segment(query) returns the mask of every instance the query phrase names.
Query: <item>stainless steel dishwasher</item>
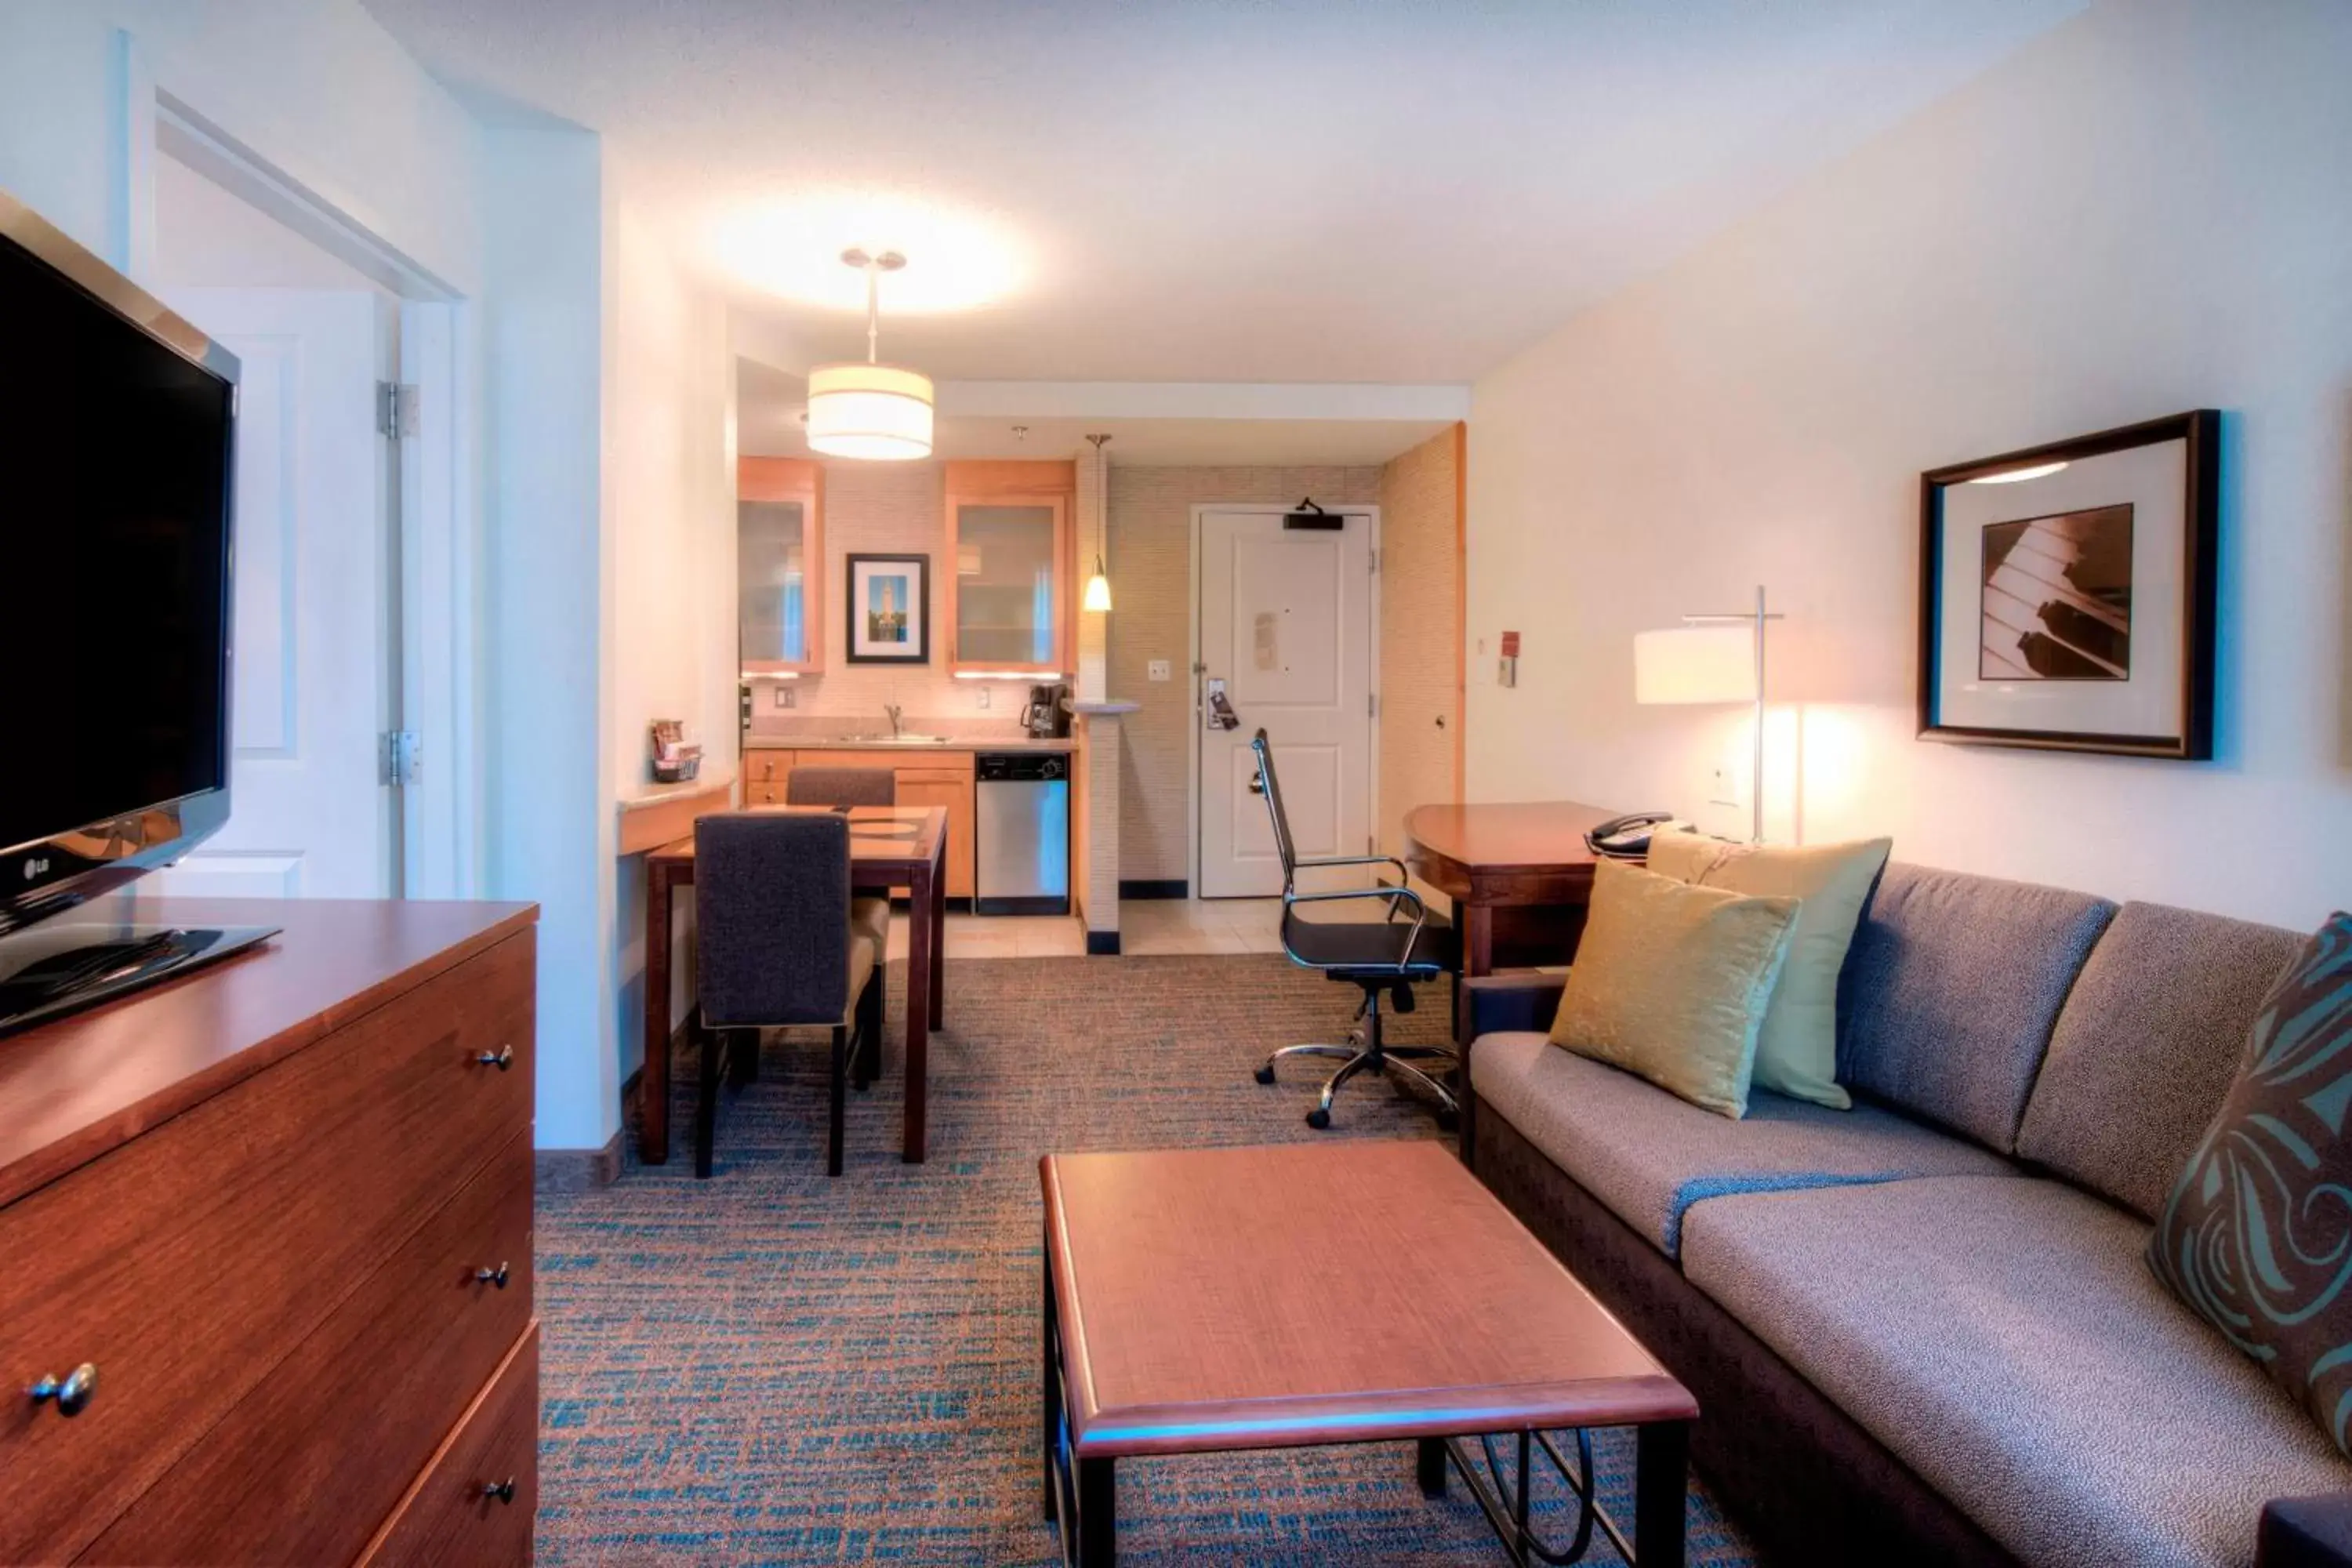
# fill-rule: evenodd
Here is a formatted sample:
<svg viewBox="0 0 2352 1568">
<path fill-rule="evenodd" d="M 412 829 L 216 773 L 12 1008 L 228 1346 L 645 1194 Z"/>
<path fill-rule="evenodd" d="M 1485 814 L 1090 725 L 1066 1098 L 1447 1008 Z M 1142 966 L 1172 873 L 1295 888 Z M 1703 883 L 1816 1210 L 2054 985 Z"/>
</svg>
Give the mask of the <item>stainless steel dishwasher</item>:
<svg viewBox="0 0 2352 1568">
<path fill-rule="evenodd" d="M 975 756 L 976 824 L 976 882 L 973 911 L 985 915 L 1067 914 L 1070 910 L 1069 758 L 1064 753 L 1048 752 L 982 752 Z"/>
</svg>

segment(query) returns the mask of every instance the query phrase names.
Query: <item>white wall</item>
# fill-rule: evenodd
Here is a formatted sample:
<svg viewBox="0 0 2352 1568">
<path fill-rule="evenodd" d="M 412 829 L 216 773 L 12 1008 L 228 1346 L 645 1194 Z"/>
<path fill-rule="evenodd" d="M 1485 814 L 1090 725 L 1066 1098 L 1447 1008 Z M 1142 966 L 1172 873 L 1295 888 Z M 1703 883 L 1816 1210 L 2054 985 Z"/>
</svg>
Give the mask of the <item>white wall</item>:
<svg viewBox="0 0 2352 1568">
<path fill-rule="evenodd" d="M 541 1148 L 591 1149 L 603 1146 L 619 1127 L 613 969 L 614 826 L 604 763 L 609 704 L 613 563 L 604 464 L 609 274 L 600 145 L 593 134 L 569 131 L 494 130 L 486 136 L 484 208 L 488 253 L 486 408 L 491 466 L 482 640 L 487 668 L 486 891 L 540 902 L 536 1142 Z"/>
<path fill-rule="evenodd" d="M 1901 858 L 2309 926 L 2352 897 L 2352 6 L 2135 0 L 2094 8 L 1648 281 L 1581 316 L 1475 385 L 1470 453 L 1469 787 L 1474 799 L 1557 797 L 1692 811 L 1736 721 L 1697 709 L 1639 709 L 1631 702 L 1632 637 L 1690 611 L 1738 610 L 1761 581 L 1785 609 L 1774 695 L 1807 700 L 1801 833 L 1811 841 L 1889 830 Z M 2220 757 L 2205 765 L 1947 747 L 1914 740 L 1917 473 L 1928 468 L 2203 405 L 2225 409 Z M 1527 637 L 1517 689 L 1493 683 L 1494 636 L 1507 627 Z M 1744 814 L 1716 812 L 1707 825 L 1744 833 Z"/>
<path fill-rule="evenodd" d="M 479 131 L 475 122 L 354 0 L 237 0 L 236 4 L 189 4 L 183 0 L 13 0 L 0 11 L 0 185 L 89 247 L 124 266 L 129 204 L 148 199 L 136 182 L 125 182 L 125 93 L 135 80 L 151 79 L 462 292 L 473 292 L 482 274 L 480 216 L 475 187 Z M 135 59 L 127 74 L 117 30 L 135 39 Z"/>
<path fill-rule="evenodd" d="M 650 790 L 648 723 L 656 717 L 682 718 L 705 747 L 705 776 L 724 780 L 735 770 L 739 743 L 733 425 L 734 366 L 725 305 L 680 269 L 665 235 L 627 195 L 624 173 L 608 191 L 606 224 L 615 268 L 610 322 L 612 358 L 606 461 L 614 566 L 609 721 L 602 767 L 609 821 L 619 804 Z M 608 858 L 614 902 L 617 1071 L 624 1079 L 642 1059 L 644 940 L 642 858 Z M 689 919 L 674 921 L 672 1019 L 682 1018 L 690 999 Z"/>
</svg>

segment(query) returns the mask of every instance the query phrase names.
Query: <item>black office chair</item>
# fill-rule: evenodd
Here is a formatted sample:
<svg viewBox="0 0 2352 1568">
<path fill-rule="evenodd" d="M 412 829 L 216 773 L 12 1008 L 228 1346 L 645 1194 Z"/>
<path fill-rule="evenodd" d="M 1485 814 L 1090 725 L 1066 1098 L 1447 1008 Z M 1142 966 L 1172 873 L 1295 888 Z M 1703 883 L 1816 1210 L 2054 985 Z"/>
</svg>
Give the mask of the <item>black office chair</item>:
<svg viewBox="0 0 2352 1568">
<path fill-rule="evenodd" d="M 879 1038 L 883 972 L 870 938 L 852 923 L 848 821 L 841 816 L 752 813 L 708 816 L 696 824 L 697 1005 L 690 1025 L 701 1047 L 695 1156 L 697 1177 L 710 1175 L 721 1070 L 730 1053 L 739 1059 L 738 1082 L 745 1052 L 755 1061 L 762 1030 L 798 1025 L 830 1026 L 832 1036 L 827 1172 L 842 1173 L 845 1088 L 854 1054 L 862 1089 L 871 1059 L 865 1042 Z"/>
<path fill-rule="evenodd" d="M 1454 1126 L 1458 1110 L 1454 1091 L 1434 1073 L 1415 1064 L 1432 1062 L 1442 1071 L 1459 1063 L 1453 1047 L 1388 1047 L 1382 1040 L 1381 1000 L 1385 994 L 1400 1014 L 1414 1011 L 1412 985 L 1455 972 L 1458 945 L 1451 925 L 1428 911 L 1423 900 L 1402 883 L 1407 870 L 1396 858 L 1378 855 L 1301 861 L 1297 856 L 1265 730 L 1258 730 L 1251 742 L 1258 773 L 1251 787 L 1265 798 L 1284 875 L 1281 942 L 1293 963 L 1360 987 L 1363 993 L 1348 1044 L 1299 1044 L 1275 1050 L 1255 1074 L 1261 1084 L 1276 1083 L 1277 1063 L 1293 1057 L 1339 1058 L 1342 1063 L 1321 1088 L 1318 1103 L 1305 1118 L 1310 1128 L 1328 1128 L 1334 1095 L 1343 1084 L 1365 1070 L 1397 1073 L 1424 1089 L 1434 1101 L 1442 1126 Z M 1321 892 L 1298 891 L 1298 871 L 1377 865 L 1394 867 L 1400 881 L 1364 889 Z M 1316 921 L 1300 917 L 1299 905 L 1374 899 L 1387 900 L 1387 919 L 1377 922 Z"/>
</svg>

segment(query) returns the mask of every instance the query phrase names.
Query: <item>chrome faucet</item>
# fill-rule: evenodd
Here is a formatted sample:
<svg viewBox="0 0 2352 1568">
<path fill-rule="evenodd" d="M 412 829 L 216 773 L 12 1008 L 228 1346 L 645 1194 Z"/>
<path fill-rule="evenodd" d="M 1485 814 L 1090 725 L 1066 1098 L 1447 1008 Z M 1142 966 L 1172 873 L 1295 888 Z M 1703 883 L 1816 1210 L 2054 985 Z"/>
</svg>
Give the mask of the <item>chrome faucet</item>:
<svg viewBox="0 0 2352 1568">
<path fill-rule="evenodd" d="M 901 735 L 901 706 L 895 704 L 886 704 L 884 710 L 890 723 L 892 738 L 897 739 Z"/>
</svg>

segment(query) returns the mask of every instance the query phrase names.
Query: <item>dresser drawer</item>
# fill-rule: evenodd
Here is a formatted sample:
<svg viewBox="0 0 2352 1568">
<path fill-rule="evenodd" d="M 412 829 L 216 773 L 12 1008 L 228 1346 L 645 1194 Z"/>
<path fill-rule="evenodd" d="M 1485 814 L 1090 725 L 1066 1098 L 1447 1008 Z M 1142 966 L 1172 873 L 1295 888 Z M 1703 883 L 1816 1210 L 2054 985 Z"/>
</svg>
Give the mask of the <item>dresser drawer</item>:
<svg viewBox="0 0 2352 1568">
<path fill-rule="evenodd" d="M 530 1322 L 533 1162 L 529 1134 L 520 1131 L 482 1171 L 444 1205 L 80 1559 L 105 1564 L 320 1563 L 350 1562 L 362 1550 Z M 503 1285 L 478 1276 L 503 1268 Z"/>
<path fill-rule="evenodd" d="M 530 1563 L 536 1505 L 536 1458 L 538 1436 L 538 1328 L 534 1322 L 416 1482 L 361 1560 L 365 1568 L 464 1563 L 475 1568 Z"/>
<path fill-rule="evenodd" d="M 748 784 L 773 784 L 782 788 L 795 763 L 795 752 L 768 748 L 754 748 L 743 752 L 742 775 Z"/>
<path fill-rule="evenodd" d="M 97 1369 L 96 1391 L 76 1416 L 16 1394 L 0 1400 L 0 1473 L 12 1479 L 0 1517 L 0 1563 L 61 1561 L 78 1554 L 182 1458 L 530 1120 L 532 1088 L 532 935 L 512 937 L 0 1213 L 0 1390 L 20 1390 L 88 1363 Z M 506 1070 L 477 1062 L 507 1051 Z"/>
</svg>

